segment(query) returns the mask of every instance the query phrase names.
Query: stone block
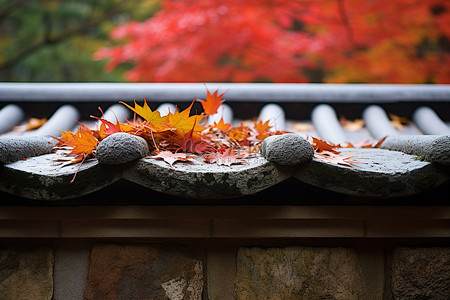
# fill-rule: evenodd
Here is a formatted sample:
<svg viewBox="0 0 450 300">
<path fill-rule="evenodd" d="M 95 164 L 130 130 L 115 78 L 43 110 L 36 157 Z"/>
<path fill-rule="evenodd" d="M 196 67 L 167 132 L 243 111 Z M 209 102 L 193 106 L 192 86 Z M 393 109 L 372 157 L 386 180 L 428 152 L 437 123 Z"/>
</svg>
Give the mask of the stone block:
<svg viewBox="0 0 450 300">
<path fill-rule="evenodd" d="M 93 247 L 91 254 L 91 261 L 85 297 L 87 299 L 145 299 L 198 300 L 202 299 L 203 287 L 203 262 L 202 257 L 198 252 L 172 246 L 140 245 L 127 245 L 101 244 Z"/>
<path fill-rule="evenodd" d="M 52 299 L 53 295 L 53 266 L 54 262 L 53 251 L 50 247 L 29 247 L 25 248 L 0 248 L 0 299 Z"/>
<path fill-rule="evenodd" d="M 358 261 L 356 252 L 350 249 L 342 248 L 332 248 L 291 246 L 284 248 L 240 248 L 238 252 L 236 284 L 236 298 L 249 300 L 256 299 L 286 300 L 291 299 L 363 299 L 364 287 L 361 268 Z"/>
<path fill-rule="evenodd" d="M 394 250 L 391 269 L 392 289 L 393 299 L 406 299 L 410 300 L 419 299 L 450 299 L 450 248 L 446 247 L 416 248 L 402 247 Z"/>
</svg>

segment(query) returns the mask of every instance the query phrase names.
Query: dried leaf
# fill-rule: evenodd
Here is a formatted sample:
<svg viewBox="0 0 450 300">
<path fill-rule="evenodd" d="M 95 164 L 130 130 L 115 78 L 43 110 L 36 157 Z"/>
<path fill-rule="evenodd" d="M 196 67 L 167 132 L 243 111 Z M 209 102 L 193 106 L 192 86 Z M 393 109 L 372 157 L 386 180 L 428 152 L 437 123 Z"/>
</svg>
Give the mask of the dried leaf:
<svg viewBox="0 0 450 300">
<path fill-rule="evenodd" d="M 227 149 L 220 149 L 216 152 L 206 156 L 204 158 L 206 163 L 216 163 L 217 165 L 221 165 L 230 166 L 233 164 L 238 164 L 247 163 L 246 161 L 241 159 L 241 158 L 245 156 L 246 153 L 238 154 L 236 152 L 233 148 L 229 148 Z"/>
<path fill-rule="evenodd" d="M 352 167 L 352 164 L 356 163 L 365 164 L 367 164 L 366 163 L 355 161 L 351 161 L 350 159 L 355 156 L 354 155 L 354 154 L 345 155 L 341 155 L 326 151 L 324 151 L 319 154 L 316 153 L 315 158 L 321 161 L 335 164 L 345 166 Z"/>
<path fill-rule="evenodd" d="M 312 124 L 304 122 L 297 122 L 293 124 L 292 127 L 293 130 L 299 132 L 304 132 L 311 131 L 315 128 L 314 127 Z"/>
<path fill-rule="evenodd" d="M 169 151 L 161 151 L 156 155 L 148 157 L 150 158 L 160 160 L 162 160 L 169 164 L 169 166 L 173 168 L 173 164 L 176 162 L 189 162 L 189 158 L 190 159 L 195 157 L 195 155 L 188 155 L 184 153 L 173 153 Z"/>
<path fill-rule="evenodd" d="M 404 126 L 404 125 L 408 125 L 410 122 L 410 120 L 404 117 L 401 117 L 397 115 L 393 114 L 389 114 L 389 116 L 391 120 L 391 124 L 398 130 L 402 130 Z"/>
<path fill-rule="evenodd" d="M 343 116 L 341 116 L 339 121 L 340 121 L 341 126 L 346 130 L 351 131 L 357 131 L 361 130 L 364 126 L 365 124 L 364 120 L 360 119 L 356 119 L 352 121 L 351 121 L 347 119 Z"/>
<path fill-rule="evenodd" d="M 39 128 L 47 122 L 47 119 L 45 118 L 30 118 L 27 123 L 26 125 L 26 129 L 27 131 L 34 130 Z"/>
</svg>

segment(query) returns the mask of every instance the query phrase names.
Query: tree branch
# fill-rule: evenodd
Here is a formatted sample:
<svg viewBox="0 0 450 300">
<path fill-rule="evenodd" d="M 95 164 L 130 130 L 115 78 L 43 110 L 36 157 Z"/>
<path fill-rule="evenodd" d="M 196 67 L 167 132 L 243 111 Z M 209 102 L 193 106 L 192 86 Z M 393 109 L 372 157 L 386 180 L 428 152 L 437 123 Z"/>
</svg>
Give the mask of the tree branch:
<svg viewBox="0 0 450 300">
<path fill-rule="evenodd" d="M 4 71 L 13 67 L 21 61 L 43 47 L 49 45 L 54 45 L 59 43 L 72 37 L 83 33 L 88 31 L 106 19 L 110 18 L 119 11 L 120 5 L 114 7 L 108 11 L 102 16 L 99 19 L 86 23 L 82 26 L 73 30 L 63 33 L 56 37 L 50 37 L 51 24 L 51 20 L 50 23 L 46 25 L 44 37 L 42 40 L 32 45 L 16 54 L 15 56 L 7 60 L 2 64 L 0 66 L 0 71 Z"/>
<path fill-rule="evenodd" d="M 344 0 L 337 0 L 338 6 L 338 11 L 341 19 L 346 30 L 348 39 L 351 44 L 356 45 L 356 40 L 354 34 L 354 32 L 350 23 L 345 5 Z"/>
<path fill-rule="evenodd" d="M 26 1 L 27 0 L 17 0 L 13 2 L 12 2 L 8 5 L 5 6 L 0 9 L 0 21 L 4 19 L 5 18 L 16 9 L 23 5 Z"/>
</svg>

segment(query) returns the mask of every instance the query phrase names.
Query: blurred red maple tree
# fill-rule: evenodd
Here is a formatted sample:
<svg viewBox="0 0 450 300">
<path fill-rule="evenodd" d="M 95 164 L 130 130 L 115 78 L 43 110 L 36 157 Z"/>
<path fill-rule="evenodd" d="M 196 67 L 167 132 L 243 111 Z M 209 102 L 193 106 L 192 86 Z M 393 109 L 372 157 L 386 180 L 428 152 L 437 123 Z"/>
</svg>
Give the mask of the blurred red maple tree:
<svg viewBox="0 0 450 300">
<path fill-rule="evenodd" d="M 219 2 L 210 0 L 163 0 L 161 10 L 147 21 L 140 23 L 133 21 L 117 27 L 111 32 L 111 39 L 121 41 L 118 45 L 100 49 L 94 54 L 94 59 L 109 59 L 106 69 L 111 70 L 121 63 L 132 63 L 134 67 L 126 74 L 129 81 L 178 82 L 326 82 L 417 83 L 450 83 L 450 2 L 445 0 L 367 0 L 363 1 L 341 0 L 228 0 Z"/>
</svg>

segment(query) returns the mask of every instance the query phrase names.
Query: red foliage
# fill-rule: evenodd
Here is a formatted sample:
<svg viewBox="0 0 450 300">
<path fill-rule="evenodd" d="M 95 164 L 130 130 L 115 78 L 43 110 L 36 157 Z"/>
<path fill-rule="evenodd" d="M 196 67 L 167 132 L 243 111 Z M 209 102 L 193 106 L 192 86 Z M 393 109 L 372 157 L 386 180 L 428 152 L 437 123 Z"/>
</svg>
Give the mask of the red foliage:
<svg viewBox="0 0 450 300">
<path fill-rule="evenodd" d="M 249 82 L 259 81 L 288 82 L 322 81 L 327 82 L 450 83 L 450 2 L 443 0 L 388 0 L 366 1 L 332 0 L 303 1 L 281 0 L 228 0 L 219 2 L 208 0 L 163 0 L 163 8 L 144 23 L 132 22 L 116 27 L 111 34 L 112 39 L 126 41 L 123 45 L 100 49 L 95 55 L 96 59 L 109 58 L 108 69 L 114 69 L 118 64 L 132 62 L 134 66 L 128 74 L 128 80 L 135 81 L 203 82 L 214 81 Z M 315 78 L 306 76 L 312 72 L 319 74 L 324 71 L 324 76 Z"/>
</svg>

